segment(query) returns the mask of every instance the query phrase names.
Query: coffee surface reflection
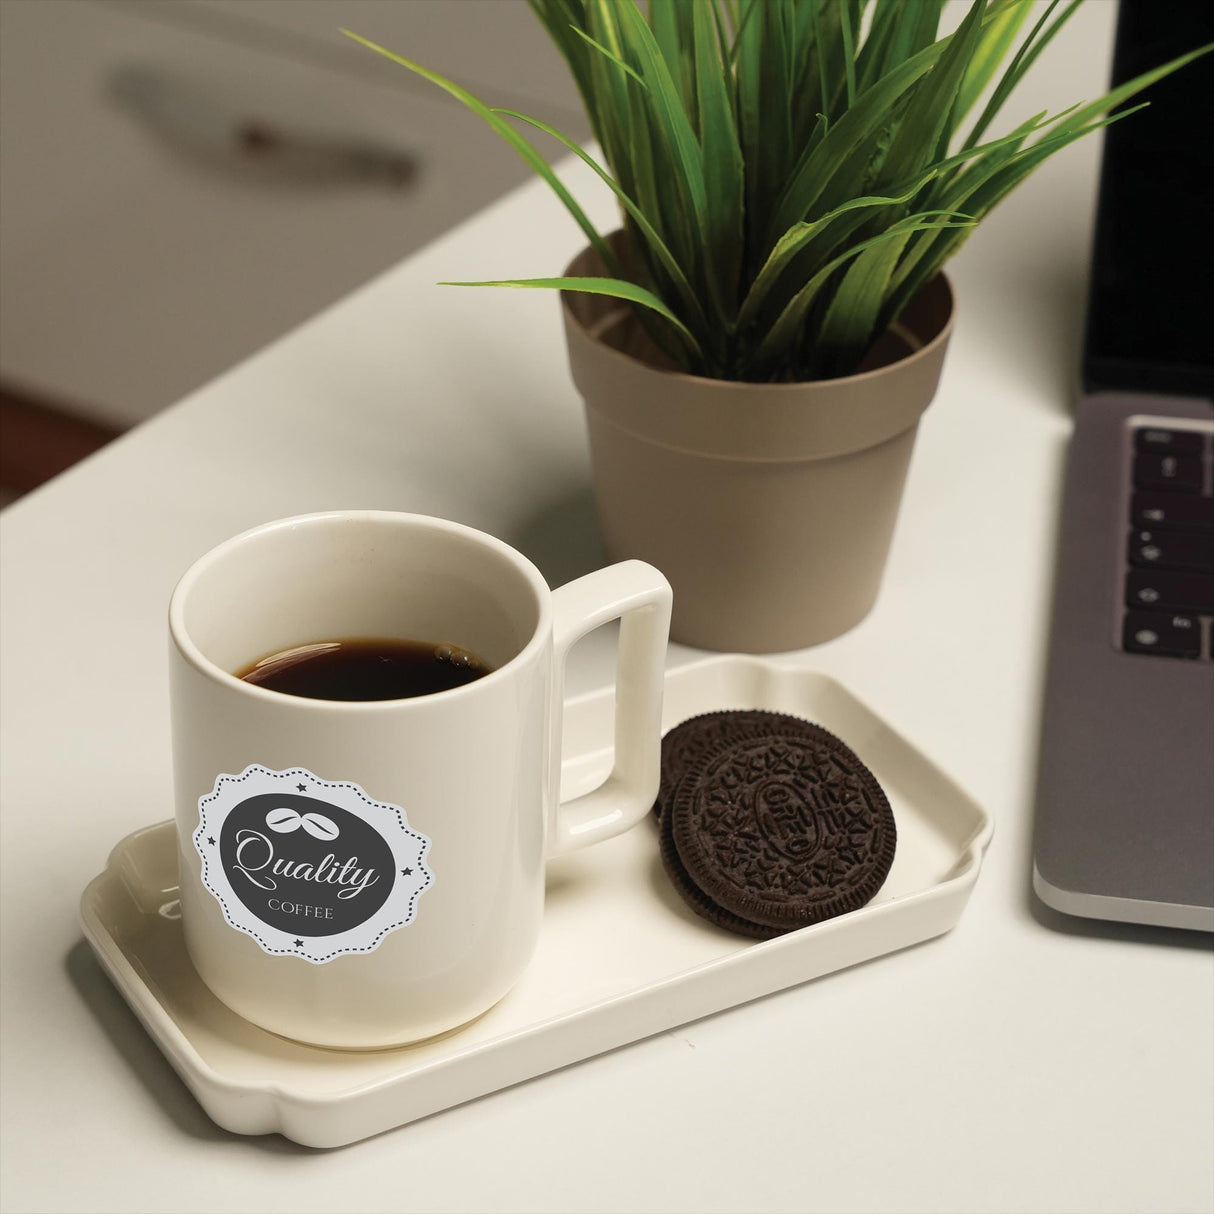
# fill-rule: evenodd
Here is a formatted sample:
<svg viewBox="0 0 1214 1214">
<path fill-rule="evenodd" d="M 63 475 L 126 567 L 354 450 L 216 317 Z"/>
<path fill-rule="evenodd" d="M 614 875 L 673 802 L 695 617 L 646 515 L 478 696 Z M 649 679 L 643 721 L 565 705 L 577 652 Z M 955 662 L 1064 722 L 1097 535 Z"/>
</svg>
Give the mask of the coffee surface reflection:
<svg viewBox="0 0 1214 1214">
<path fill-rule="evenodd" d="M 466 685 L 491 672 L 493 668 L 475 653 L 453 644 L 389 638 L 348 638 L 313 642 L 273 652 L 237 672 L 242 680 L 283 694 L 324 700 L 368 701 L 410 698 L 428 695 Z"/>
</svg>

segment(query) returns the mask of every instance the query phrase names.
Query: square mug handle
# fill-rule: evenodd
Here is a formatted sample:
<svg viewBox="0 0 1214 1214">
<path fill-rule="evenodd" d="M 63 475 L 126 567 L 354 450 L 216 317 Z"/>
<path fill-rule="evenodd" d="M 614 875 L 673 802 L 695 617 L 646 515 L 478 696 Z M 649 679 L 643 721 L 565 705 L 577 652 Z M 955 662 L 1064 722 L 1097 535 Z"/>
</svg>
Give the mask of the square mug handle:
<svg viewBox="0 0 1214 1214">
<path fill-rule="evenodd" d="M 548 833 L 549 858 L 604 840 L 629 829 L 645 816 L 657 796 L 660 754 L 662 697 L 672 601 L 671 587 L 661 572 L 643 561 L 628 560 L 591 573 L 555 590 L 552 595 L 554 648 L 552 717 L 550 743 L 554 774 L 560 771 L 566 658 L 571 647 L 590 631 L 619 617 L 620 621 L 616 686 L 614 759 L 611 773 L 601 786 L 569 801 L 554 801 Z"/>
</svg>

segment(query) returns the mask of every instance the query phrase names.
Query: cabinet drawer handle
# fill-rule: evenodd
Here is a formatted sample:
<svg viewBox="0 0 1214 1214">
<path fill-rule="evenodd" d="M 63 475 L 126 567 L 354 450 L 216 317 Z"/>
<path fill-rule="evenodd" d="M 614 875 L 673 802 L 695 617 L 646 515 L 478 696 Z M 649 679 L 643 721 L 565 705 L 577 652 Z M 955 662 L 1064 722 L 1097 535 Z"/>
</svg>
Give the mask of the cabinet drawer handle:
<svg viewBox="0 0 1214 1214">
<path fill-rule="evenodd" d="M 418 169 L 416 158 L 404 150 L 356 138 L 344 139 L 287 127 L 237 113 L 215 97 L 144 64 L 119 67 L 111 76 L 111 93 L 121 106 L 175 145 L 211 161 L 248 168 L 259 173 L 302 182 L 367 181 L 402 188 L 412 184 Z"/>
</svg>

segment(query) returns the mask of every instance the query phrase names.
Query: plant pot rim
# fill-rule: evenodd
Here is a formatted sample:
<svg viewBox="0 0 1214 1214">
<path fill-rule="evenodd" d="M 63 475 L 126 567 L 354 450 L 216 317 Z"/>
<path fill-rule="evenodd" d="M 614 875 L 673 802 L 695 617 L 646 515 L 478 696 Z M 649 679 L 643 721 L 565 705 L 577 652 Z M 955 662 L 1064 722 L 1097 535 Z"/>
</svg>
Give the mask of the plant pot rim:
<svg viewBox="0 0 1214 1214">
<path fill-rule="evenodd" d="M 893 370 L 932 358 L 949 339 L 956 318 L 956 295 L 950 279 L 943 270 L 925 283 L 906 306 L 904 312 L 932 292 L 944 291 L 943 305 L 947 310 L 946 319 L 934 335 L 923 342 L 895 321 L 886 332 L 893 332 L 914 347 L 910 353 L 870 369 L 836 377 L 794 381 L 761 381 L 733 380 L 697 375 L 684 371 L 657 366 L 604 342 L 599 336 L 591 334 L 571 306 L 571 296 L 585 293 L 560 290 L 562 308 L 568 323 L 575 325 L 609 358 L 663 377 L 670 383 L 686 385 L 698 392 L 735 391 L 740 387 L 759 389 L 772 394 L 784 393 L 804 395 L 812 385 L 859 386 L 890 374 Z M 628 308 L 624 300 L 611 300 L 622 313 Z M 577 256 L 571 266 L 590 250 L 587 245 Z M 623 233 L 621 229 L 608 235 L 609 240 Z"/>
<path fill-rule="evenodd" d="M 847 376 L 790 383 L 764 383 L 716 379 L 663 369 L 610 344 L 595 329 L 623 307 L 616 299 L 595 294 L 563 292 L 562 306 L 571 374 L 589 412 L 648 443 L 714 459 L 788 463 L 828 458 L 862 450 L 886 441 L 915 426 L 935 393 L 956 314 L 955 297 L 947 277 L 940 273 L 916 294 L 898 319 L 904 345 L 916 343 L 919 347 L 882 365 Z M 592 248 L 586 248 L 569 267 L 578 274 L 594 273 L 601 264 Z"/>
</svg>

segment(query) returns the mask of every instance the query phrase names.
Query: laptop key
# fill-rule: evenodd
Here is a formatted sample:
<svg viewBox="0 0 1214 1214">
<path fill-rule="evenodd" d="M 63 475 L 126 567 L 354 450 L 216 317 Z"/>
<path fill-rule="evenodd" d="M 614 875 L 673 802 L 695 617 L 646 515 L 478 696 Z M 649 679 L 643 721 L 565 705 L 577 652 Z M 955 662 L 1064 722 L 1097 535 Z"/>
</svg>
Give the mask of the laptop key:
<svg viewBox="0 0 1214 1214">
<path fill-rule="evenodd" d="M 1128 560 L 1134 567 L 1192 571 L 1214 573 L 1214 535 L 1197 532 L 1138 530 L 1130 534 Z"/>
<path fill-rule="evenodd" d="M 1162 493 L 1142 493 L 1134 493 L 1132 500 L 1132 521 L 1136 526 L 1160 529 L 1176 527 L 1206 532 L 1214 532 L 1214 498 Z"/>
<path fill-rule="evenodd" d="M 1135 445 L 1138 452 L 1151 452 L 1179 454 L 1200 454 L 1203 449 L 1204 440 L 1200 431 L 1176 430 L 1159 427 L 1140 427 L 1135 430 Z"/>
<path fill-rule="evenodd" d="M 1150 653 L 1183 658 L 1199 658 L 1201 645 L 1201 630 L 1197 618 L 1188 615 L 1154 612 L 1130 611 L 1125 616 L 1123 628 L 1123 649 L 1135 653 Z"/>
<path fill-rule="evenodd" d="M 1202 485 L 1202 461 L 1199 455 L 1156 454 L 1139 452 L 1134 456 L 1133 479 L 1136 488 L 1149 490 L 1162 489 L 1178 493 L 1199 493 Z"/>
<path fill-rule="evenodd" d="M 1125 602 L 1128 607 L 1170 611 L 1207 613 L 1214 612 L 1214 575 L 1160 570 L 1132 569 L 1127 576 Z"/>
</svg>

